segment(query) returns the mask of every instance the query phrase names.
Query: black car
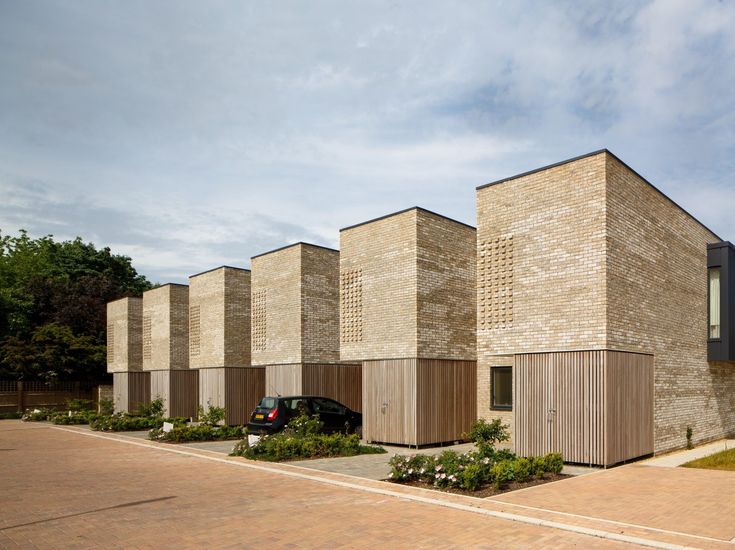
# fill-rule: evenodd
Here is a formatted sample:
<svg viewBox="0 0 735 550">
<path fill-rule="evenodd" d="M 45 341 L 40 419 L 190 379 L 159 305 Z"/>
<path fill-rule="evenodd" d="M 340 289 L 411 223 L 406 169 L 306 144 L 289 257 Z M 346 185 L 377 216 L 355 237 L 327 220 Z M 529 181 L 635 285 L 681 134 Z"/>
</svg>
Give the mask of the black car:
<svg viewBox="0 0 735 550">
<path fill-rule="evenodd" d="M 277 432 L 283 429 L 291 419 L 302 414 L 310 416 L 318 414 L 323 426 L 324 431 L 328 433 L 339 432 L 356 433 L 361 436 L 362 420 L 362 414 L 352 410 L 336 401 L 329 398 L 317 396 L 283 396 L 273 397 L 267 396 L 262 399 L 252 414 L 247 426 L 250 433 L 255 434 L 268 434 Z"/>
</svg>

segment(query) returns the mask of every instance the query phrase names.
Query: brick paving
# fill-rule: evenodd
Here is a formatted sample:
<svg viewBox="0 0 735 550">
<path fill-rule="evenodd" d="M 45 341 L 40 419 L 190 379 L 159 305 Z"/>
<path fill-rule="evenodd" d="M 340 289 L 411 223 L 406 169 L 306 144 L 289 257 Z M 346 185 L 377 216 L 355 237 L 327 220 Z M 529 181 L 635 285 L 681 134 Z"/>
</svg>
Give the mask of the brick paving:
<svg viewBox="0 0 735 550">
<path fill-rule="evenodd" d="M 291 464 L 263 465 L 239 459 L 227 459 L 220 453 L 181 446 L 155 444 L 124 436 L 89 437 L 39 424 L 4 421 L 0 423 L 0 511 L 0 548 L 134 547 L 248 547 L 267 545 L 271 548 L 363 547 L 420 548 L 447 547 L 558 548 L 562 547 L 607 548 L 622 543 L 562 530 L 568 526 L 631 536 L 653 543 L 700 547 L 727 547 L 733 529 L 732 474 L 725 478 L 719 472 L 628 466 L 504 495 L 491 499 L 478 499 L 306 469 Z M 513 514 L 563 525 L 559 528 L 533 525 L 481 514 Z M 165 452 L 160 449 L 184 451 L 192 456 Z M 603 520 L 633 523 L 638 526 L 627 526 Z M 682 532 L 706 538 L 683 537 Z M 684 477 L 666 477 L 680 471 Z"/>
<path fill-rule="evenodd" d="M 528 525 L 436 506 L 220 463 L 63 431 L 50 427 L 3 420 L 0 424 L 0 511 L 0 547 L 5 548 L 145 548 L 162 547 L 195 548 L 208 547 L 329 548 L 402 547 L 419 548 L 486 547 L 507 548 L 614 547 L 622 544 L 556 529 Z"/>
</svg>

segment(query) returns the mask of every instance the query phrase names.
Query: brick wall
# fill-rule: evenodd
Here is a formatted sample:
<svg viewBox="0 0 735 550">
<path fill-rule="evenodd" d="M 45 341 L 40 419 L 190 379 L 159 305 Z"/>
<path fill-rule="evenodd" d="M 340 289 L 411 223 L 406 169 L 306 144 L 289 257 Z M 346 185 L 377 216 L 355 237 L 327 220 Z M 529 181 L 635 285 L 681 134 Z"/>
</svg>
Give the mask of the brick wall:
<svg viewBox="0 0 735 550">
<path fill-rule="evenodd" d="M 190 368 L 227 367 L 240 367 L 250 365 L 250 271 L 228 267 L 222 267 L 190 277 L 189 296 L 189 352 Z"/>
<path fill-rule="evenodd" d="M 416 208 L 341 231 L 340 284 L 341 312 L 341 360 L 354 360 L 388 358 L 408 358 L 475 359 L 475 229 L 421 209 Z"/>
<path fill-rule="evenodd" d="M 301 305 L 302 327 L 302 363 L 339 362 L 339 259 L 340 255 L 338 251 L 319 247 L 301 246 Z"/>
<path fill-rule="evenodd" d="M 252 263 L 252 296 L 253 306 L 252 331 L 252 365 L 290 364 L 308 362 L 336 362 L 339 358 L 339 331 L 338 286 L 339 252 L 321 247 L 301 243 L 253 258 Z"/>
<path fill-rule="evenodd" d="M 188 320 L 189 308 L 189 287 L 185 285 L 168 284 L 143 293 L 143 370 L 147 371 L 160 370 L 180 370 L 189 368 Z"/>
<path fill-rule="evenodd" d="M 597 155 L 479 189 L 477 193 L 477 287 L 478 417 L 510 419 L 510 414 L 490 410 L 490 366 L 512 365 L 507 357 L 519 352 L 583 349 L 602 349 L 606 343 L 606 301 L 605 156 Z"/>
<path fill-rule="evenodd" d="M 417 210 L 417 353 L 419 357 L 466 360 L 476 359 L 476 232 L 474 228 L 447 219 L 422 210 Z"/>
<path fill-rule="evenodd" d="M 608 346 L 613 349 L 640 351 L 654 354 L 655 416 L 654 426 L 655 448 L 659 451 L 686 445 L 686 426 L 692 426 L 695 442 L 735 434 L 735 365 L 707 363 L 707 243 L 719 241 L 717 237 L 613 157 L 607 155 L 608 253 Z"/>
<path fill-rule="evenodd" d="M 695 442 L 735 434 L 735 366 L 706 362 L 707 317 L 706 243 L 718 240 L 714 235 L 607 152 L 603 152 L 477 190 L 478 237 L 478 415 L 487 418 L 503 417 L 510 421 L 512 414 L 490 410 L 490 366 L 510 365 L 514 353 L 603 349 L 654 353 L 655 403 L 655 451 L 659 452 L 684 445 L 686 426 L 693 426 Z"/>
<path fill-rule="evenodd" d="M 114 301 L 107 304 L 107 373 L 137 371 L 142 370 L 142 299 L 131 297 Z"/>
</svg>

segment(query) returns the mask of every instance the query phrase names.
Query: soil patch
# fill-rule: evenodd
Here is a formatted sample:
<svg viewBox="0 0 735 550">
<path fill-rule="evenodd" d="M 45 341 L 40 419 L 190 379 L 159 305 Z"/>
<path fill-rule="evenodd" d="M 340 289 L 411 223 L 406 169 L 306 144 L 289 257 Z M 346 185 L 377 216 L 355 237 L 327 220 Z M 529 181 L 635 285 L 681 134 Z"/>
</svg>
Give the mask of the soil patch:
<svg viewBox="0 0 735 550">
<path fill-rule="evenodd" d="M 443 492 L 476 497 L 481 498 L 485 498 L 529 487 L 540 485 L 573 477 L 567 474 L 545 474 L 543 479 L 535 479 L 520 483 L 518 482 L 511 482 L 502 489 L 498 489 L 492 484 L 478 487 L 476 491 L 470 491 L 459 488 L 451 487 L 443 488 L 435 487 L 433 484 L 422 481 L 414 481 L 402 483 L 390 480 L 385 480 L 398 485 L 406 485 L 415 487 Z"/>
</svg>

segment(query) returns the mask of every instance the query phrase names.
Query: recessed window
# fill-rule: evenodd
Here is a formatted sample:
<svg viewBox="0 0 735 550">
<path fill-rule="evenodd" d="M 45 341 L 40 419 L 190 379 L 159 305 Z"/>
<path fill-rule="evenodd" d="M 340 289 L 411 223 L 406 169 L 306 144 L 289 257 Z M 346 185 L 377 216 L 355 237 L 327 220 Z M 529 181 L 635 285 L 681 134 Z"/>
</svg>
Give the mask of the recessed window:
<svg viewBox="0 0 735 550">
<path fill-rule="evenodd" d="M 709 268 L 709 339 L 720 339 L 721 337 L 721 281 L 721 267 Z"/>
<path fill-rule="evenodd" d="M 512 367 L 491 367 L 491 409 L 512 410 Z"/>
</svg>

